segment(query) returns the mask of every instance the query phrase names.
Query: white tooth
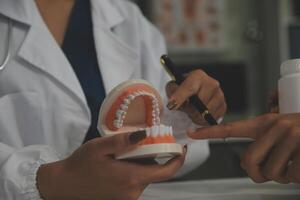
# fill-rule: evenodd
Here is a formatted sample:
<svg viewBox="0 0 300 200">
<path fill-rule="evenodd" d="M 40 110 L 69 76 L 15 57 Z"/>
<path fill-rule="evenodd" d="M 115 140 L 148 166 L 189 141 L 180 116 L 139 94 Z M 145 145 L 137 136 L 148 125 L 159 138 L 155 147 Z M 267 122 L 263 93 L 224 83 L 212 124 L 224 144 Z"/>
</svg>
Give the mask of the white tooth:
<svg viewBox="0 0 300 200">
<path fill-rule="evenodd" d="M 118 109 L 116 113 L 117 116 L 120 117 L 125 114 L 126 114 L 126 112 L 122 110 Z"/>
<path fill-rule="evenodd" d="M 167 134 L 167 127 L 165 126 L 163 127 L 164 131 L 164 136 L 168 135 Z"/>
<path fill-rule="evenodd" d="M 135 97 L 135 96 L 131 94 L 127 97 L 129 100 L 133 100 Z"/>
<path fill-rule="evenodd" d="M 155 126 L 157 127 L 157 134 L 158 132 L 157 136 L 161 136 L 161 132 L 160 127 L 159 125 Z"/>
<path fill-rule="evenodd" d="M 160 125 L 159 128 L 160 130 L 159 131 L 161 136 L 165 136 L 165 127 L 162 125 Z"/>
<path fill-rule="evenodd" d="M 151 136 L 154 136 L 155 128 L 155 126 L 151 126 L 153 127 L 150 127 L 150 132 Z"/>
<path fill-rule="evenodd" d="M 158 125 L 156 125 L 155 128 L 156 132 L 155 130 L 156 136 L 157 137 L 159 135 L 160 129 Z"/>
<path fill-rule="evenodd" d="M 152 118 L 152 126 L 156 125 L 157 121 L 156 122 L 155 118 Z"/>
<path fill-rule="evenodd" d="M 117 128 L 121 128 L 122 126 L 122 122 L 118 120 L 114 120 L 114 126 Z"/>
<path fill-rule="evenodd" d="M 123 101 L 126 106 L 128 106 L 130 104 L 130 100 L 126 98 L 123 100 Z"/>
<path fill-rule="evenodd" d="M 168 136 L 169 135 L 167 127 L 165 127 L 165 136 Z"/>
<path fill-rule="evenodd" d="M 157 100 L 155 96 L 155 95 L 148 93 L 148 97 L 149 95 L 153 100 Z"/>
<path fill-rule="evenodd" d="M 146 133 L 147 137 L 150 137 L 151 136 L 151 132 L 150 128 L 146 128 Z"/>
<path fill-rule="evenodd" d="M 152 135 L 153 137 L 157 137 L 158 135 L 158 131 L 159 131 L 157 126 L 153 126 L 152 129 Z"/>
<path fill-rule="evenodd" d="M 140 95 L 144 96 L 148 96 L 148 94 L 144 91 L 140 91 L 140 93 L 139 91 Z"/>
<path fill-rule="evenodd" d="M 127 109 L 128 111 L 128 106 L 123 104 L 120 105 L 122 106 L 120 106 L 122 110 L 126 111 Z"/>
<path fill-rule="evenodd" d="M 171 130 L 169 126 L 168 125 L 166 132 L 169 134 L 167 135 L 171 135 L 170 131 L 171 133 Z"/>
<path fill-rule="evenodd" d="M 118 125 L 119 125 L 120 129 L 123 125 L 123 121 L 120 121 Z"/>
<path fill-rule="evenodd" d="M 153 120 L 152 122 L 152 126 L 156 125 L 157 123 L 158 122 Z"/>
<path fill-rule="evenodd" d="M 173 135 L 173 129 L 171 125 L 170 127 L 170 131 L 169 129 L 170 135 Z"/>
<path fill-rule="evenodd" d="M 118 109 L 116 113 L 118 115 L 123 115 L 124 112 L 125 114 L 125 111 Z"/>
<path fill-rule="evenodd" d="M 154 110 L 156 111 L 155 112 L 159 115 L 160 111 L 158 108 Z"/>
</svg>

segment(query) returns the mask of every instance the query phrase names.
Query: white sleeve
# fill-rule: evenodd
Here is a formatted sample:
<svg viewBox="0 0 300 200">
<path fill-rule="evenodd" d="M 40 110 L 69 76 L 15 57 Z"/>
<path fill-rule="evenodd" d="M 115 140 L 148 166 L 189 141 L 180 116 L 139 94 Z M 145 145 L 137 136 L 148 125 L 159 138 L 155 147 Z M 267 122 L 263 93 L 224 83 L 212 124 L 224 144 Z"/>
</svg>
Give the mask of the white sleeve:
<svg viewBox="0 0 300 200">
<path fill-rule="evenodd" d="M 177 142 L 183 145 L 187 144 L 187 153 L 185 162 L 182 168 L 177 173 L 174 177 L 179 177 L 190 172 L 195 169 L 203 163 L 208 158 L 209 154 L 209 149 L 208 140 L 193 140 L 187 137 L 186 133 L 187 129 L 192 128 L 192 129 L 196 128 L 200 128 L 193 123 L 191 121 L 187 115 L 182 112 L 178 111 L 170 111 L 166 108 L 164 115 L 164 123 L 167 124 L 172 125 L 174 131 L 173 132 L 176 138 Z"/>
<path fill-rule="evenodd" d="M 142 44 L 141 51 L 142 69 L 143 71 L 142 78 L 144 78 L 153 84 L 159 91 L 164 101 L 164 103 L 166 106 L 167 100 L 165 89 L 165 86 L 170 79 L 167 75 L 160 63 L 160 56 L 167 53 L 165 41 L 162 35 L 152 24 L 143 17 L 141 17 L 141 24 Z M 164 118 L 162 120 L 165 124 L 173 126 L 174 134 L 176 138 L 179 143 L 188 145 L 188 150 L 185 163 L 181 170 L 178 172 L 177 176 L 180 176 L 189 172 L 196 168 L 201 164 L 208 158 L 209 154 L 209 148 L 207 140 L 189 140 L 186 136 L 186 130 L 189 128 L 195 128 L 195 124 L 188 118 L 186 114 L 179 111 L 169 111 L 165 106 Z"/>
<path fill-rule="evenodd" d="M 33 145 L 18 149 L 15 149 L 5 144 L 0 143 L 0 199 L 11 200 L 41 200 L 36 184 L 36 173 L 41 164 L 57 161 L 59 157 L 56 153 L 51 147 L 44 145 Z"/>
</svg>

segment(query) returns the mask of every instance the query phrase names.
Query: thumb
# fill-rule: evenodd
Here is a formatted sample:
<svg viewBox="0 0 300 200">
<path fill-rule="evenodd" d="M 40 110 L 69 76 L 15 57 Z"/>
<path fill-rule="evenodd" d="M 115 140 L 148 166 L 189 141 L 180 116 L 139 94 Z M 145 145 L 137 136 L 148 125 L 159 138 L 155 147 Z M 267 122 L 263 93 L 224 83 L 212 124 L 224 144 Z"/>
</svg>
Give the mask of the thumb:
<svg viewBox="0 0 300 200">
<path fill-rule="evenodd" d="M 137 147 L 140 141 L 144 140 L 147 137 L 145 129 L 141 131 L 137 131 L 132 133 L 123 133 L 117 134 L 113 136 L 105 137 L 97 139 L 99 141 L 94 141 L 96 142 L 98 147 L 99 147 L 99 152 L 103 155 L 115 155 L 128 152 L 129 151 Z"/>
</svg>

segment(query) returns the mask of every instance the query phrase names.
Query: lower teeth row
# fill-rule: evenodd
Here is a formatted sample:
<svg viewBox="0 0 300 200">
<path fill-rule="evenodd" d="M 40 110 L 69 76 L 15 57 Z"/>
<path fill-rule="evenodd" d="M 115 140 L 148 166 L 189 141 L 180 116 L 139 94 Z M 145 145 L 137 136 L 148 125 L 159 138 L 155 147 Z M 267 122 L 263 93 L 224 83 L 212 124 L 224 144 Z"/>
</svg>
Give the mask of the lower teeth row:
<svg viewBox="0 0 300 200">
<path fill-rule="evenodd" d="M 151 127 L 148 127 L 144 130 L 146 130 L 146 133 L 148 137 L 153 136 L 151 137 L 165 136 L 169 136 L 173 135 L 173 132 L 172 127 L 167 126 L 160 124 L 162 125 L 155 125 Z"/>
</svg>

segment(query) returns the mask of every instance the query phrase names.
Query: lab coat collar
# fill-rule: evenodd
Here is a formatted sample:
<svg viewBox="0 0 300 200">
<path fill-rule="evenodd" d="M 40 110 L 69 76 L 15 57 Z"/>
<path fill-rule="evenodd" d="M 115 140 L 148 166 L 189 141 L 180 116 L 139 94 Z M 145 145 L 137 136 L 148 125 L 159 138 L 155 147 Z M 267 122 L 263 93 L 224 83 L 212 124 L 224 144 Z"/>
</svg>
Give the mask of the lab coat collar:
<svg viewBox="0 0 300 200">
<path fill-rule="evenodd" d="M 98 33 L 101 31 L 102 34 L 94 34 L 96 48 L 97 50 L 97 54 L 100 70 L 102 74 L 103 84 L 104 82 L 105 91 L 108 92 L 112 90 L 116 86 L 122 82 L 131 79 L 134 72 L 134 70 L 138 68 L 138 54 L 131 48 L 122 42 L 115 38 L 114 34 L 108 30 L 95 26 L 94 29 L 94 33 Z"/>
<path fill-rule="evenodd" d="M 93 9 L 92 12 L 93 23 L 95 44 L 99 65 L 101 71 L 105 89 L 107 93 L 114 88 L 118 84 L 131 78 L 134 71 L 138 66 L 138 53 L 124 41 L 123 41 L 113 32 L 113 28 L 119 26 L 124 22 L 125 18 L 122 12 L 118 9 L 117 4 L 114 0 L 91 0 Z"/>
<path fill-rule="evenodd" d="M 0 0 L 0 13 L 5 16 L 16 21 L 17 21 L 30 25 L 34 19 L 33 18 L 32 12 L 34 12 L 31 7 L 35 5 L 34 0 Z M 124 19 L 122 15 L 117 9 L 114 4 L 113 0 L 91 0 L 92 6 L 92 12 L 98 13 L 96 14 L 98 15 L 102 15 L 102 18 L 104 18 L 104 24 L 106 24 L 108 28 L 112 28 L 117 25 L 121 23 Z"/>
<path fill-rule="evenodd" d="M 0 0 L 0 12 L 10 18 L 36 27 L 29 27 L 28 33 L 22 45 L 19 50 L 18 55 L 30 63 L 36 68 L 67 88 L 71 93 L 80 99 L 81 104 L 85 109 L 90 117 L 89 111 L 85 97 L 79 82 L 70 64 L 59 47 L 54 40 L 41 18 L 37 10 L 34 0 Z M 138 65 L 138 55 L 136 51 L 130 47 L 115 34 L 112 29 L 122 23 L 126 19 L 118 9 L 115 0 L 91 0 L 92 6 L 92 16 L 94 28 L 94 33 L 95 43 L 99 65 L 101 71 L 106 92 L 108 92 L 118 84 L 131 78 L 134 71 Z"/>
<path fill-rule="evenodd" d="M 92 9 L 92 13 L 93 13 L 97 16 L 101 16 L 101 17 L 93 21 L 102 23 L 102 25 L 106 26 L 110 29 L 111 29 L 124 21 L 124 17 L 120 11 L 117 8 L 114 2 L 114 0 L 91 0 Z M 99 20 L 98 22 L 98 19 L 102 19 L 104 20 Z"/>
<path fill-rule="evenodd" d="M 32 10 L 30 7 L 33 2 L 29 0 L 0 0 L 0 14 L 1 14 L 9 18 L 29 25 L 32 20 L 31 15 Z"/>
<path fill-rule="evenodd" d="M 45 75 L 58 84 L 63 88 L 78 102 L 85 112 L 88 119 L 91 119 L 90 113 L 85 96 L 78 80 L 70 64 L 64 55 L 61 49 L 56 42 L 44 23 L 38 11 L 34 0 L 0 0 L 0 13 L 9 18 L 18 22 L 28 24 L 28 28 L 26 36 L 17 53 L 17 55 L 29 63 L 30 63 L 33 68 L 37 69 L 40 73 Z"/>
<path fill-rule="evenodd" d="M 28 65 L 38 70 L 40 73 L 48 78 L 65 90 L 67 94 L 71 95 L 73 99 L 77 100 L 87 115 L 87 118 L 90 119 L 90 111 L 87 104 L 85 96 L 76 75 L 73 70 L 70 64 L 59 46 L 54 39 L 51 34 L 45 26 L 37 26 L 29 29 L 29 30 L 23 43 L 17 55 L 32 65 Z"/>
</svg>

